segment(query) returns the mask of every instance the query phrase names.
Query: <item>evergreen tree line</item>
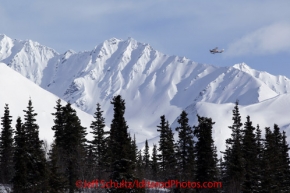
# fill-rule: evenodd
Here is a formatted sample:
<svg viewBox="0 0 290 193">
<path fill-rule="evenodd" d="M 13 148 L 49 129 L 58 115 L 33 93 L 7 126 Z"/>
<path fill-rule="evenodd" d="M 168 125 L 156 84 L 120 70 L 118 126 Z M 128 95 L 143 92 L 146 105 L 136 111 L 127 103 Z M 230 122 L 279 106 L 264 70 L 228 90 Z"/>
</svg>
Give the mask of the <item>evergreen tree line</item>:
<svg viewBox="0 0 290 193">
<path fill-rule="evenodd" d="M 285 192 L 290 192 L 290 164 L 288 151 L 290 150 L 286 139 L 287 137 L 285 131 L 281 132 L 277 124 L 274 124 L 273 132 L 269 127 L 265 127 L 265 138 L 260 137 L 262 132 L 258 125 L 255 127 L 253 126 L 249 116 L 246 117 L 246 122 L 242 124 L 238 106 L 238 102 L 236 102 L 233 112 L 233 124 L 229 127 L 232 131 L 231 138 L 226 140 L 226 149 L 223 153 L 224 159 L 220 161 L 221 180 L 223 181 L 225 192 L 243 192 L 248 193 L 260 192 L 264 193 Z"/>
<path fill-rule="evenodd" d="M 45 144 L 39 137 L 39 127 L 36 122 L 36 115 L 30 99 L 23 120 L 18 116 L 14 130 L 11 124 L 12 120 L 7 103 L 4 108 L 4 115 L 1 119 L 2 130 L 0 137 L 0 184 L 12 184 L 12 191 L 16 193 L 42 193 L 49 192 L 53 193 L 68 192 L 144 192 L 150 190 L 133 187 L 119 189 L 114 187 L 104 189 L 95 185 L 94 188 L 82 187 L 96 179 L 121 183 L 123 179 L 128 182 L 148 180 L 165 182 L 169 180 L 177 180 L 181 182 L 193 181 L 204 182 L 222 182 L 223 187 L 200 189 L 185 189 L 178 186 L 172 187 L 170 191 L 175 192 L 290 192 L 290 174 L 289 147 L 287 143 L 285 131 L 281 132 L 278 125 L 274 124 L 274 130 L 265 127 L 265 135 L 263 139 L 261 128 L 253 126 L 249 116 L 244 124 L 242 123 L 237 101 L 233 110 L 233 125 L 228 127 L 232 130 L 231 137 L 226 140 L 226 146 L 221 158 L 217 159 L 217 150 L 212 137 L 212 131 L 214 123 L 211 118 L 198 116 L 198 125 L 191 127 L 188 122 L 187 113 L 183 110 L 178 119 L 179 125 L 175 130 L 179 140 L 174 141 L 174 133 L 164 115 L 160 116 L 160 123 L 157 127 L 160 137 L 158 144 L 153 144 L 152 153 L 150 153 L 147 139 L 144 150 L 138 150 L 135 137 L 130 135 L 126 121 L 124 117 L 125 111 L 125 102 L 119 94 L 113 98 L 111 102 L 115 110 L 109 131 L 105 131 L 105 121 L 100 104 L 97 104 L 94 120 L 90 126 L 93 139 L 89 141 L 85 138 L 87 134 L 71 104 L 62 105 L 61 100 L 57 100 L 54 114 L 54 124 L 52 128 L 54 132 L 54 140 L 47 155 Z M 77 179 L 83 182 L 79 188 L 76 184 Z"/>
</svg>

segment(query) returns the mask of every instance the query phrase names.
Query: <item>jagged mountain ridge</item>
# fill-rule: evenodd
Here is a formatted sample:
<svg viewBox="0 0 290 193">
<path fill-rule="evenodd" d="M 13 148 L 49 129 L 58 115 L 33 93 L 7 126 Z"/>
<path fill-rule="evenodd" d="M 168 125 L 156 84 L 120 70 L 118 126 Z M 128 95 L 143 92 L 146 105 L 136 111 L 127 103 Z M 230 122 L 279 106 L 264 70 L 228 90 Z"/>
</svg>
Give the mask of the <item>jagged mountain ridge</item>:
<svg viewBox="0 0 290 193">
<path fill-rule="evenodd" d="M 219 104 L 232 103 L 238 99 L 241 105 L 251 105 L 289 92 L 290 80 L 285 77 L 272 75 L 254 70 L 245 64 L 239 64 L 232 67 L 216 67 L 211 65 L 196 63 L 184 57 L 169 56 L 155 50 L 148 44 L 140 43 L 131 38 L 124 40 L 113 38 L 105 41 L 90 51 L 76 52 L 69 50 L 63 54 L 59 54 L 55 51 L 30 40 L 26 41 L 13 40 L 3 34 L 0 38 L 1 61 L 50 92 L 65 100 L 75 104 L 83 110 L 91 114 L 95 111 L 95 106 L 97 102 L 101 103 L 106 119 L 106 125 L 110 124 L 112 113 L 110 101 L 113 96 L 121 94 L 126 101 L 126 117 L 130 127 L 140 141 L 157 136 L 156 126 L 159 122 L 159 117 L 164 114 L 172 123 L 182 110 L 199 102 L 215 103 Z M 26 46 L 21 47 L 19 42 Z"/>
<path fill-rule="evenodd" d="M 58 58 L 58 53 L 52 49 L 30 40 L 25 41 L 21 40 L 12 39 L 5 35 L 0 35 L 0 62 L 5 63 L 13 69 L 20 73 L 27 78 L 39 85 L 41 83 L 41 79 L 43 74 L 43 70 L 48 66 L 55 62 L 54 59 Z"/>
</svg>

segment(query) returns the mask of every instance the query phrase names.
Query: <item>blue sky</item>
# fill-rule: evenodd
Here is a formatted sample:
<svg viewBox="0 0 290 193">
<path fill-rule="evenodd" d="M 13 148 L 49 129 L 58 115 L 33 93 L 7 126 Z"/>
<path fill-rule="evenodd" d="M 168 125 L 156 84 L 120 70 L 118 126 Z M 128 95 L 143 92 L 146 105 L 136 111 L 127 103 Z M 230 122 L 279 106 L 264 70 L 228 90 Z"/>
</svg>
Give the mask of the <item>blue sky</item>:
<svg viewBox="0 0 290 193">
<path fill-rule="evenodd" d="M 290 0 L 249 0 L 237 1 L 221 0 L 217 1 L 207 0 L 147 0 L 143 1 L 133 0 L 60 0 L 40 1 L 30 0 L 15 0 L 11 1 L 0 0 L 0 34 L 5 34 L 12 38 L 25 40 L 30 39 L 52 48 L 61 54 L 70 49 L 77 51 L 90 50 L 107 39 L 114 37 L 121 39 L 133 38 L 140 42 L 148 43 L 155 49 L 166 54 L 184 56 L 196 62 L 210 64 L 218 66 L 231 66 L 237 63 L 245 62 L 253 68 L 277 75 L 284 75 L 290 78 Z M 208 50 L 217 46 L 225 49 L 225 53 L 212 55 Z"/>
</svg>

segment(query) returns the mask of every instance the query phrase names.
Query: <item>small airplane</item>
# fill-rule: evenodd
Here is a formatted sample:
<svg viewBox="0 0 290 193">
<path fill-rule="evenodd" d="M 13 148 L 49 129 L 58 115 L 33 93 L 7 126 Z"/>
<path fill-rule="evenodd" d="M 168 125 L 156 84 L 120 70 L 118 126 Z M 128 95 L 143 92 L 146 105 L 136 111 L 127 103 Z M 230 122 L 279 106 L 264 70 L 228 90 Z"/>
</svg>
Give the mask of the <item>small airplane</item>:
<svg viewBox="0 0 290 193">
<path fill-rule="evenodd" d="M 210 50 L 210 53 L 214 54 L 217 53 L 221 53 L 225 50 L 224 49 L 220 50 L 218 50 L 218 47 L 214 47 L 216 48 Z"/>
</svg>

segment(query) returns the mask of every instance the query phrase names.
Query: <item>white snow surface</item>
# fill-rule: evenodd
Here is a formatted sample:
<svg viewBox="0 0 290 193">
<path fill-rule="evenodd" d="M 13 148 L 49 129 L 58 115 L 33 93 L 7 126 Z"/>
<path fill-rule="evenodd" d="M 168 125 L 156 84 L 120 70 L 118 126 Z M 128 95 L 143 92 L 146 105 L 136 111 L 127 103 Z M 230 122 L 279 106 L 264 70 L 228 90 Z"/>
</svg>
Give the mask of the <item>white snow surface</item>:
<svg viewBox="0 0 290 193">
<path fill-rule="evenodd" d="M 243 63 L 237 64 L 232 67 L 219 67 L 195 62 L 183 57 L 166 55 L 154 49 L 148 44 L 138 42 L 132 38 L 125 40 L 114 38 L 105 41 L 90 51 L 76 52 L 69 50 L 62 55 L 51 49 L 30 40 L 13 40 L 5 35 L 0 35 L 0 62 L 4 62 L 10 67 L 41 87 L 57 96 L 52 101 L 47 109 L 52 109 L 55 104 L 55 99 L 59 97 L 74 104 L 82 110 L 92 115 L 95 111 L 96 103 L 100 103 L 106 120 L 106 125 L 110 126 L 113 114 L 113 109 L 110 103 L 112 97 L 120 94 L 126 101 L 126 111 L 125 115 L 131 134 L 135 134 L 141 148 L 145 139 L 149 139 L 149 144 L 158 143 L 158 134 L 156 126 L 160 123 L 160 116 L 164 114 L 171 124 L 173 130 L 176 125 L 176 119 L 184 108 L 188 112 L 191 125 L 196 124 L 196 113 L 210 117 L 216 122 L 213 133 L 216 144 L 221 150 L 226 138 L 230 137 L 230 132 L 228 128 L 232 123 L 232 113 L 233 103 L 238 99 L 241 106 L 242 120 L 249 114 L 252 118 L 254 125 L 260 124 L 261 128 L 271 126 L 276 123 L 283 129 L 289 130 L 290 120 L 290 111 L 284 110 L 289 108 L 290 80 L 284 76 L 275 76 L 268 73 L 255 70 Z M 28 103 L 24 101 L 21 107 L 15 107 L 15 111 L 24 108 Z M 11 90 L 7 98 L 11 98 L 16 91 Z M 3 104 L 12 102 L 16 99 L 7 101 L 3 100 Z M 15 82 L 14 78 L 7 77 L 11 82 Z"/>
<path fill-rule="evenodd" d="M 46 140 L 48 143 L 52 143 L 53 139 L 54 133 L 51 129 L 54 123 L 53 120 L 54 116 L 50 114 L 55 112 L 56 100 L 57 102 L 58 97 L 47 91 L 38 86 L 10 68 L 4 63 L 0 63 L 0 98 L 1 118 L 4 113 L 4 108 L 5 104 L 9 105 L 10 114 L 12 117 L 12 125 L 15 129 L 16 120 L 19 115 L 24 123 L 24 114 L 23 110 L 27 110 L 28 102 L 30 98 L 34 109 L 37 114 L 36 119 L 39 126 L 39 131 L 40 139 Z M 86 113 L 74 106 L 73 106 L 81 120 L 82 126 L 89 128 L 89 123 L 94 119 L 92 115 Z M 62 105 L 66 105 L 66 102 L 62 100 Z M 88 133 L 90 131 L 88 128 Z"/>
</svg>

